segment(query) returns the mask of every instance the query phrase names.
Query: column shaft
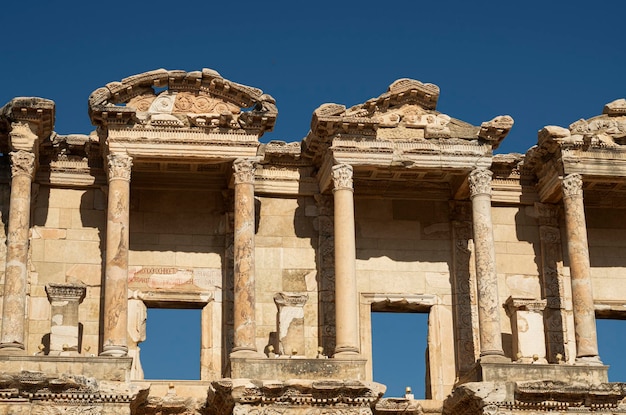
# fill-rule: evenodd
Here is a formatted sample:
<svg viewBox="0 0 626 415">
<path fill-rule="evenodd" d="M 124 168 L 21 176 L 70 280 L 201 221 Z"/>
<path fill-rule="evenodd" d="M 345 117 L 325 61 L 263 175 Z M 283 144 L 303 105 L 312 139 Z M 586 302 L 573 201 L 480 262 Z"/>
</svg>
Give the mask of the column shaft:
<svg viewBox="0 0 626 415">
<path fill-rule="evenodd" d="M 250 160 L 238 159 L 233 163 L 235 184 L 234 217 L 234 343 L 233 352 L 256 353 L 255 282 L 255 262 L 254 257 L 255 245 L 254 241 L 255 227 L 254 177 L 255 171 L 254 162 Z"/>
<path fill-rule="evenodd" d="M 132 158 L 124 154 L 113 154 L 108 156 L 109 180 L 106 243 L 105 281 L 104 294 L 104 333 L 102 355 L 119 357 L 127 355 L 128 351 L 127 329 L 128 323 L 128 262 L 129 228 L 130 179 L 132 163 Z"/>
<path fill-rule="evenodd" d="M 12 165 L 12 174 L 8 231 L 6 264 L 2 319 L 2 328 L 0 342 L 0 349 L 8 352 L 25 350 L 25 343 L 26 295 L 28 279 L 27 265 L 30 221 L 31 185 L 35 167 L 35 154 L 26 151 L 21 150 L 10 153 Z"/>
<path fill-rule="evenodd" d="M 476 169 L 470 174 L 469 178 L 472 206 L 472 213 L 477 281 L 478 312 L 480 339 L 480 355 L 482 360 L 490 356 L 499 357 L 504 355 L 502 345 L 500 318 L 501 304 L 498 297 L 498 286 L 495 262 L 495 251 L 491 210 L 491 182 L 492 172 L 485 169 Z"/>
<path fill-rule="evenodd" d="M 359 353 L 358 313 L 358 301 L 356 281 L 356 257 L 355 234 L 354 204 L 352 178 L 352 167 L 348 165 L 337 165 L 333 167 L 334 195 L 335 263 L 335 299 L 336 321 L 336 338 L 335 357 L 341 357 L 341 355 L 353 355 Z"/>
<path fill-rule="evenodd" d="M 582 178 L 580 174 L 571 174 L 563 178 L 562 184 L 568 252 L 569 256 L 575 331 L 577 350 L 576 359 L 587 358 L 599 361 L 595 317 L 587 236 L 583 197 Z"/>
</svg>

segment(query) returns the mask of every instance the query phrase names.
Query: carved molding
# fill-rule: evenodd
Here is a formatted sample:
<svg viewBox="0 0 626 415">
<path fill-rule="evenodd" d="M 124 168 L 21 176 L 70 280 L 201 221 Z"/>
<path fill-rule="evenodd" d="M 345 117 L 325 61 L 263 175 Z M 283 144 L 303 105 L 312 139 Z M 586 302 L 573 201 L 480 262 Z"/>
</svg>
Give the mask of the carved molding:
<svg viewBox="0 0 626 415">
<path fill-rule="evenodd" d="M 308 299 L 308 294 L 304 293 L 293 293 L 279 292 L 274 295 L 274 301 L 278 306 L 282 306 L 303 307 Z"/>
<path fill-rule="evenodd" d="M 340 164 L 332 167 L 332 178 L 334 186 L 334 190 L 353 190 L 353 169 L 351 165 L 344 164 Z"/>
<path fill-rule="evenodd" d="M 13 177 L 21 175 L 26 175 L 32 178 L 34 174 L 35 168 L 35 161 L 36 159 L 34 154 L 30 152 L 22 150 L 10 152 L 11 162 L 11 171 Z"/>
<path fill-rule="evenodd" d="M 235 184 L 241 184 L 246 183 L 250 184 L 254 183 L 255 174 L 256 170 L 256 166 L 254 161 L 249 159 L 238 159 L 233 162 L 234 180 Z"/>
<path fill-rule="evenodd" d="M 63 284 L 49 283 L 45 288 L 48 295 L 51 301 L 59 301 L 63 300 L 74 301 L 81 301 L 84 297 L 86 293 L 86 286 L 82 285 L 72 284 Z"/>
<path fill-rule="evenodd" d="M 30 152 L 37 151 L 38 136 L 33 131 L 30 124 L 27 122 L 13 122 L 11 125 L 11 130 L 9 133 L 11 148 L 16 151 L 23 150 Z"/>
<path fill-rule="evenodd" d="M 482 194 L 491 195 L 491 183 L 493 174 L 490 170 L 486 169 L 475 169 L 470 173 L 469 178 L 470 193 L 472 197 L 478 195 Z"/>
<path fill-rule="evenodd" d="M 565 176 L 562 180 L 562 187 L 563 193 L 565 197 L 582 197 L 583 193 L 583 184 L 582 175 L 578 174 L 572 174 Z"/>
<path fill-rule="evenodd" d="M 126 154 L 114 153 L 107 156 L 108 164 L 108 176 L 109 180 L 120 179 L 130 181 L 132 164 L 132 157 Z"/>
</svg>

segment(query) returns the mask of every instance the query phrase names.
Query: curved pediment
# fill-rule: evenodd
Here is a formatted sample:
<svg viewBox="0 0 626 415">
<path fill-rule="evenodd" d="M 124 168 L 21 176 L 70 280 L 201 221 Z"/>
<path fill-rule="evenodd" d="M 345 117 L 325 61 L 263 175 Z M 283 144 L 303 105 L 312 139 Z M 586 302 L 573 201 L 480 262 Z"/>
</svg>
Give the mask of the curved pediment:
<svg viewBox="0 0 626 415">
<path fill-rule="evenodd" d="M 118 125 L 141 125 L 151 128 L 167 127 L 198 128 L 222 131 L 227 130 L 242 130 L 248 133 L 255 132 L 259 134 L 272 130 L 277 116 L 277 111 L 274 99 L 259 89 L 239 84 L 225 79 L 215 71 L 208 69 L 190 72 L 159 69 L 126 78 L 119 82 L 113 82 L 93 92 L 89 99 L 89 110 L 92 123 L 99 126 Z"/>
</svg>

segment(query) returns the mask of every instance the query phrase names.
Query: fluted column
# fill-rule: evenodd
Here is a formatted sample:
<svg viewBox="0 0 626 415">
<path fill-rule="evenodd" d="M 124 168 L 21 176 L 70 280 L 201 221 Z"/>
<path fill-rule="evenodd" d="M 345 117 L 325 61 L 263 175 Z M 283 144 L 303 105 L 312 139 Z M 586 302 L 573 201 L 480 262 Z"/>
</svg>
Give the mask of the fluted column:
<svg viewBox="0 0 626 415">
<path fill-rule="evenodd" d="M 491 186 L 492 172 L 486 169 L 476 169 L 470 173 L 469 179 L 472 207 L 472 213 L 476 268 L 478 311 L 480 342 L 480 353 L 481 361 L 488 361 L 492 359 L 501 360 L 504 355 L 502 345 L 500 317 L 501 304 L 498 297 L 498 293 L 493 228 L 491 213 Z"/>
<path fill-rule="evenodd" d="M 570 266 L 575 333 L 577 349 L 576 356 L 578 361 L 585 361 L 589 363 L 600 363 L 598 351 L 595 316 L 593 298 L 586 226 L 583 197 L 583 182 L 581 174 L 570 174 L 562 179 L 563 200 L 565 215 L 565 220 L 567 239 L 567 244 Z"/>
<path fill-rule="evenodd" d="M 11 183 L 10 205 L 8 229 L 5 280 L 3 299 L 2 324 L 0 343 L 0 352 L 7 353 L 22 352 L 25 348 L 26 295 L 28 279 L 27 267 L 30 221 L 31 186 L 35 168 L 35 155 L 29 151 L 19 150 L 10 153 L 12 178 Z"/>
<path fill-rule="evenodd" d="M 352 177 L 353 173 L 352 166 L 343 164 L 333 166 L 332 170 L 334 203 L 335 257 L 335 299 L 336 321 L 336 338 L 335 357 L 349 357 L 359 353 L 358 317 L 358 300 L 356 282 L 356 255 L 353 187 Z"/>
<path fill-rule="evenodd" d="M 252 160 L 238 159 L 233 163 L 234 175 L 234 271 L 234 339 L 233 355 L 256 354 L 255 282 L 255 260 L 254 256 L 255 246 L 254 240 L 255 232 L 255 212 L 254 185 L 255 165 Z"/>
<path fill-rule="evenodd" d="M 104 294 L 104 316 L 103 349 L 101 355 L 119 357 L 127 355 L 128 351 L 127 335 L 128 305 L 128 263 L 129 229 L 130 177 L 131 176 L 132 158 L 125 154 L 114 153 L 108 156 L 108 180 L 109 184 L 107 217 L 105 279 Z"/>
</svg>

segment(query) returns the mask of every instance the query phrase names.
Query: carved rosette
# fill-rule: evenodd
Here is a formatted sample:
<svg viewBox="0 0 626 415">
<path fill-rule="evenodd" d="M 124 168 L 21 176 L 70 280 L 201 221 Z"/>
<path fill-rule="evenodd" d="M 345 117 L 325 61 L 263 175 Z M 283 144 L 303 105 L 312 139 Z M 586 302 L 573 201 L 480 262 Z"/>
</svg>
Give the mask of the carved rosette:
<svg viewBox="0 0 626 415">
<path fill-rule="evenodd" d="M 246 159 L 238 159 L 233 162 L 234 176 L 234 180 L 235 184 L 239 184 L 246 183 L 250 184 L 254 182 L 256 168 L 255 164 L 252 160 Z"/>
<path fill-rule="evenodd" d="M 119 179 L 123 180 L 130 181 L 131 172 L 132 164 L 132 157 L 126 154 L 114 153 L 107 156 L 108 162 L 108 174 L 109 180 Z"/>
<path fill-rule="evenodd" d="M 469 178 L 470 193 L 472 197 L 483 194 L 486 195 L 491 195 L 491 182 L 493 174 L 490 170 L 486 169 L 475 169 L 470 173 Z"/>
<path fill-rule="evenodd" d="M 583 193 L 583 182 L 581 174 L 571 174 L 562 178 L 562 188 L 564 197 L 582 197 Z"/>
<path fill-rule="evenodd" d="M 32 152 L 21 150 L 10 152 L 11 162 L 11 172 L 13 177 L 21 175 L 25 175 L 31 178 L 34 176 L 35 168 L 35 156 Z"/>
<path fill-rule="evenodd" d="M 334 187 L 334 191 L 339 190 L 353 190 L 353 169 L 351 165 L 343 164 L 332 166 L 332 176 Z"/>
</svg>

